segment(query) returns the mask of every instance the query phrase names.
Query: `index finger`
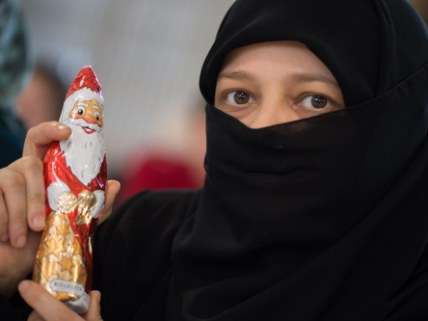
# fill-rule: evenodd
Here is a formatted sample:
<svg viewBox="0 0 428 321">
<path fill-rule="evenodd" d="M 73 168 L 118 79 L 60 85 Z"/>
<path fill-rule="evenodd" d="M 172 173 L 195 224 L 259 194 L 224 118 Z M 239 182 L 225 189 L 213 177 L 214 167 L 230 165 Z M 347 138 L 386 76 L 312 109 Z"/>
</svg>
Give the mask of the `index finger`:
<svg viewBox="0 0 428 321">
<path fill-rule="evenodd" d="M 21 295 L 24 300 L 46 321 L 61 321 L 65 320 L 70 321 L 84 321 L 81 317 L 72 311 L 64 304 L 53 297 L 37 283 L 27 280 L 25 280 L 19 284 L 18 288 Z"/>
<path fill-rule="evenodd" d="M 25 140 L 23 152 L 23 156 L 34 156 L 42 159 L 50 143 L 66 139 L 71 135 L 71 129 L 65 125 L 55 121 L 50 122 L 45 122 L 31 128 L 28 132 Z"/>
</svg>

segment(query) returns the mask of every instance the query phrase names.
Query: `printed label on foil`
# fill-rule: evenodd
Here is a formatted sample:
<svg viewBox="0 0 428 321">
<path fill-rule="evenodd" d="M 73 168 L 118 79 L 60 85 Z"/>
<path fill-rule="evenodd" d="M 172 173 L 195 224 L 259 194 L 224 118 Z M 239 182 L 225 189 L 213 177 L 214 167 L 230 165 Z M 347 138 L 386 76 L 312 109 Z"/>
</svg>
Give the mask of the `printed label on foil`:
<svg viewBox="0 0 428 321">
<path fill-rule="evenodd" d="M 53 279 L 49 281 L 48 285 L 50 289 L 56 292 L 67 292 L 72 293 L 78 297 L 82 296 L 84 292 L 84 288 L 79 284 L 62 280 L 57 279 Z"/>
</svg>

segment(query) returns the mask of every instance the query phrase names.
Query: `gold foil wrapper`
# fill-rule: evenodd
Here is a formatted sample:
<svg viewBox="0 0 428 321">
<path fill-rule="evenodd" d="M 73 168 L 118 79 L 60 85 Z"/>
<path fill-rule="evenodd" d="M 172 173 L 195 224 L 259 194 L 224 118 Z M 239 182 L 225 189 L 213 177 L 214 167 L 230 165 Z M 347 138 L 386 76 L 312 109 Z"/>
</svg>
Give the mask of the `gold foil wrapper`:
<svg viewBox="0 0 428 321">
<path fill-rule="evenodd" d="M 58 202 L 58 211 L 53 211 L 48 215 L 45 229 L 42 234 L 40 244 L 36 256 L 33 274 L 33 280 L 41 285 L 52 295 L 59 300 L 66 303 L 78 300 L 82 300 L 82 296 L 86 295 L 85 290 L 88 277 L 87 267 L 85 265 L 83 254 L 83 248 L 77 235 L 74 233 L 71 225 L 69 213 L 77 210 L 76 225 L 89 225 L 91 221 L 90 211 L 95 202 L 95 198 L 94 194 L 88 191 L 84 191 L 77 197 L 71 193 L 65 193 L 60 196 Z M 89 243 L 87 247 L 90 251 L 91 247 Z M 90 237 L 86 242 L 90 243 Z"/>
</svg>

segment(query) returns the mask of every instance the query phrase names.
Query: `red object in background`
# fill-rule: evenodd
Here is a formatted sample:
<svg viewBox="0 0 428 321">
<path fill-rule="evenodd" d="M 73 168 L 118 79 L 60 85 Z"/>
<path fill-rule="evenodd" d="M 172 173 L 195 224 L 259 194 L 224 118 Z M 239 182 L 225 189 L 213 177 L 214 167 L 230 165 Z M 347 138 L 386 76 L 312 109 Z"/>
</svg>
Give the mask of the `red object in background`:
<svg viewBox="0 0 428 321">
<path fill-rule="evenodd" d="M 130 167 L 129 173 L 125 173 L 125 177 L 122 181 L 121 195 L 120 199 L 122 201 L 143 190 L 150 189 L 190 188 L 197 188 L 201 187 L 203 183 L 191 166 L 185 162 L 160 153 L 150 153 L 144 155 L 136 165 Z"/>
</svg>

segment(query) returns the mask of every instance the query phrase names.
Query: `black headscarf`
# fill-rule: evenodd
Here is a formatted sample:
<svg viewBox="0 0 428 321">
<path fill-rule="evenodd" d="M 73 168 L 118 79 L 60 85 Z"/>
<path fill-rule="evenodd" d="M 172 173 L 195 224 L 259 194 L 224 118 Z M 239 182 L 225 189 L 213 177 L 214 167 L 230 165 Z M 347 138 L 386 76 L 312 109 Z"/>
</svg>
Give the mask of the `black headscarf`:
<svg viewBox="0 0 428 321">
<path fill-rule="evenodd" d="M 174 271 L 170 289 L 169 315 L 179 315 L 178 320 L 245 321 L 258 320 L 318 321 L 351 320 L 428 320 L 428 312 L 428 174 L 428 36 L 426 27 L 406 0 L 364 0 L 354 1 L 332 0 L 237 0 L 225 16 L 213 45 L 203 65 L 199 86 L 207 102 L 207 153 L 205 162 L 207 177 L 199 198 L 175 238 L 172 255 Z M 277 40 L 295 40 L 303 42 L 328 66 L 338 81 L 347 105 L 345 109 L 310 118 L 258 129 L 251 129 L 213 106 L 216 80 L 225 58 L 233 49 L 254 43 Z"/>
</svg>

